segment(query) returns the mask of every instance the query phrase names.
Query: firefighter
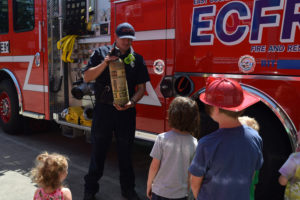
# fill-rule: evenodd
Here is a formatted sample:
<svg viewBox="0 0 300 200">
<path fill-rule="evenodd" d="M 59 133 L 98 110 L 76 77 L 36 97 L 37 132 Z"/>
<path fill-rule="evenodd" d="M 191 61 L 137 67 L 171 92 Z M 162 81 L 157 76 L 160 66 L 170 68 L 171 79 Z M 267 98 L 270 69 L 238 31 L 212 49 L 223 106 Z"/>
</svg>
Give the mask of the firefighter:
<svg viewBox="0 0 300 200">
<path fill-rule="evenodd" d="M 96 102 L 93 114 L 93 118 L 91 132 L 92 152 L 89 169 L 87 174 L 84 178 L 85 182 L 84 195 L 84 200 L 95 199 L 95 195 L 99 190 L 99 186 L 98 182 L 103 174 L 105 159 L 114 134 L 116 141 L 119 165 L 120 177 L 121 193 L 123 197 L 130 200 L 139 199 L 135 190 L 135 177 L 132 162 L 132 148 L 135 135 L 136 117 L 136 112 L 135 105 L 143 96 L 145 92 L 145 83 L 150 80 L 149 75 L 143 57 L 135 52 L 131 46 L 132 41 L 135 37 L 135 29 L 128 23 L 122 23 L 117 26 L 115 33 L 115 43 L 111 46 L 102 46 L 93 52 L 87 65 L 84 70 L 84 80 L 87 82 L 95 80 L 95 92 Z M 130 99 L 123 107 L 113 103 L 113 97 L 108 64 L 109 66 L 109 62 L 121 58 L 125 64 L 125 69 Z"/>
<path fill-rule="evenodd" d="M 205 92 L 200 95 L 200 99 L 205 105 L 209 114 L 215 121 L 219 123 L 219 129 L 216 131 L 200 139 L 198 143 L 195 156 L 189 169 L 191 176 L 191 188 L 196 199 L 213 199 L 217 200 L 249 199 L 250 187 L 255 170 L 259 170 L 263 164 L 262 145 L 262 140 L 257 131 L 245 125 L 241 124 L 238 118 L 243 112 L 243 110 L 259 101 L 259 98 L 253 96 L 242 89 L 238 82 L 228 79 L 223 78 L 214 80 L 209 78 Z"/>
</svg>

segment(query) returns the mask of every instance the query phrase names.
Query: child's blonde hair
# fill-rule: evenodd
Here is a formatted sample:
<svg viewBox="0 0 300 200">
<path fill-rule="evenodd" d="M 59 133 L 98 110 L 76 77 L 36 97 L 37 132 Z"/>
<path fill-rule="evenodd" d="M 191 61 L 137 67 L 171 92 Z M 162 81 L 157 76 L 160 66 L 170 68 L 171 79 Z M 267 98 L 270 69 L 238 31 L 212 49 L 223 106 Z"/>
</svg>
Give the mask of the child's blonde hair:
<svg viewBox="0 0 300 200">
<path fill-rule="evenodd" d="M 31 171 L 32 178 L 33 182 L 37 183 L 39 187 L 49 187 L 53 189 L 54 189 L 58 188 L 62 186 L 61 180 L 61 176 L 63 173 L 67 173 L 68 167 L 68 158 L 65 156 L 55 153 L 49 154 L 46 152 L 42 153 L 36 157 L 35 166 Z"/>
<path fill-rule="evenodd" d="M 247 116 L 243 116 L 238 118 L 241 124 L 246 125 L 252 128 L 257 131 L 259 131 L 260 128 L 258 122 L 253 118 Z"/>
</svg>

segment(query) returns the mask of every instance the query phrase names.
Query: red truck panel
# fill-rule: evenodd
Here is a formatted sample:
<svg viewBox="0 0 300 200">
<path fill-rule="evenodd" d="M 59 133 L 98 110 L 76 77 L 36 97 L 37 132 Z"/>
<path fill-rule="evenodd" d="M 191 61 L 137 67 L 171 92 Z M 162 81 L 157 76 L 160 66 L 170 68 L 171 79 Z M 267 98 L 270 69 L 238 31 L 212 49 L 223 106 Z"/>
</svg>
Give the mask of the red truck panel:
<svg viewBox="0 0 300 200">
<path fill-rule="evenodd" d="M 300 63 L 299 54 L 300 50 L 299 23 L 299 5 L 296 1 L 286 0 L 288 1 L 279 0 L 266 2 L 260 1 L 215 1 L 197 0 L 193 1 L 177 0 L 176 9 L 176 71 L 182 72 L 229 73 L 241 73 L 238 64 L 239 59 L 245 55 L 251 55 L 255 60 L 256 65 L 252 72 L 253 74 L 284 75 L 299 75 Z"/>
</svg>

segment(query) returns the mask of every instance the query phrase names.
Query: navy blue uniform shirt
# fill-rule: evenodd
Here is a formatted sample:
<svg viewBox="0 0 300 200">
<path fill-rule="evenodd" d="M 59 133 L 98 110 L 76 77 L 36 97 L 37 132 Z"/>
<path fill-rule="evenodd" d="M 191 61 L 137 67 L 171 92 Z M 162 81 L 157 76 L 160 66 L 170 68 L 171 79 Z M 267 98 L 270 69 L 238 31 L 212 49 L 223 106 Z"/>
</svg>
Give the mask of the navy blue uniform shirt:
<svg viewBox="0 0 300 200">
<path fill-rule="evenodd" d="M 129 64 L 125 64 L 125 69 L 127 82 L 128 86 L 129 95 L 130 99 L 134 94 L 136 85 L 143 83 L 145 83 L 150 80 L 148 72 L 143 57 L 135 52 L 133 52 L 134 58 L 135 56 L 134 67 Z M 111 89 L 111 84 L 109 70 L 108 66 L 96 79 L 95 87 L 95 91 L 96 101 L 98 101 L 102 99 L 106 99 L 107 103 L 113 103 L 113 97 Z M 103 61 L 105 57 L 109 52 L 112 46 L 102 46 L 94 51 L 90 58 L 87 66 L 83 70 L 83 72 L 88 70 L 89 68 L 94 67 L 98 65 Z M 130 52 L 129 48 L 128 52 L 120 57 L 122 59 L 126 58 Z M 110 88 L 106 87 L 109 86 Z"/>
</svg>

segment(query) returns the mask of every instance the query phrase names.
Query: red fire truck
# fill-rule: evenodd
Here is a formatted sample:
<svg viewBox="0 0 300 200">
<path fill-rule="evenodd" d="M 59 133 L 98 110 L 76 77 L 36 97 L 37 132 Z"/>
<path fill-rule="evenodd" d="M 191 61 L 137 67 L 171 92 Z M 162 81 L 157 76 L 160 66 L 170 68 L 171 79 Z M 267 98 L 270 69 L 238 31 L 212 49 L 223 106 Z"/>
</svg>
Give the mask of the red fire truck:
<svg viewBox="0 0 300 200">
<path fill-rule="evenodd" d="M 80 81 L 82 77 L 80 70 L 87 62 L 91 51 L 100 45 L 109 44 L 114 40 L 114 29 L 117 24 L 126 21 L 132 24 L 136 31 L 136 39 L 133 44 L 134 50 L 144 56 L 151 79 L 147 84 L 147 93 L 137 104 L 137 138 L 153 141 L 156 134 L 167 130 L 166 111 L 170 102 L 175 95 L 190 96 L 196 99 L 204 90 L 206 78 L 210 76 L 231 78 L 239 81 L 244 89 L 261 98 L 261 102 L 246 110 L 244 114 L 255 118 L 260 124 L 260 133 L 263 139 L 264 164 L 260 172 L 259 181 L 256 187 L 256 199 L 282 199 L 284 188 L 278 185 L 278 170 L 291 152 L 295 150 L 297 145 L 296 133 L 300 125 L 300 114 L 297 108 L 297 103 L 300 99 L 300 31 L 300 0 L 239 0 L 235 1 L 225 0 L 56 0 L 1 0 L 0 5 L 0 125 L 7 133 L 16 133 L 22 126 L 22 120 L 24 116 L 38 119 L 53 120 L 62 125 L 65 134 L 72 136 L 83 133 L 88 134 L 90 130 L 89 117 L 81 118 L 92 105 L 93 98 L 87 95 L 80 99 L 75 99 L 71 93 L 74 82 L 84 89 Z M 208 118 L 203 108 L 203 104 L 199 102 L 201 117 L 201 133 L 206 134 L 213 130 L 217 125 Z M 73 48 L 62 49 L 68 53 L 57 50 L 57 42 L 67 35 L 78 35 Z M 72 59 L 62 61 L 61 57 L 70 55 Z"/>
</svg>

